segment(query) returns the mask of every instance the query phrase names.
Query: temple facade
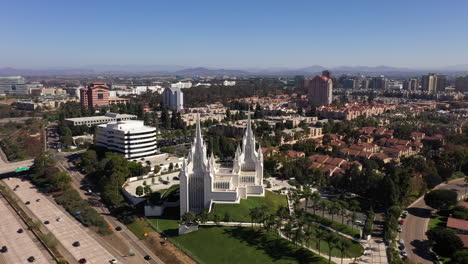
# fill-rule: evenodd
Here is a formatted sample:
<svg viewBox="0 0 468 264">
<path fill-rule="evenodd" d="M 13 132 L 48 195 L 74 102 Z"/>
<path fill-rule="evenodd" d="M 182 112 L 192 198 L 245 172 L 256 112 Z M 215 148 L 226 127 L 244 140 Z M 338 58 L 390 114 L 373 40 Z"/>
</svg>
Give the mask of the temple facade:
<svg viewBox="0 0 468 264">
<path fill-rule="evenodd" d="M 255 148 L 255 138 L 251 127 L 250 112 L 249 114 L 247 126 L 242 142 L 242 146 L 237 147 L 232 167 L 224 167 L 215 162 L 213 154 L 208 157 L 205 143 L 202 138 L 199 118 L 197 118 L 195 138 L 187 158 L 183 160 L 183 165 L 180 174 L 180 216 L 189 211 L 197 214 L 206 209 L 210 211 L 214 203 L 239 203 L 241 199 L 245 199 L 250 196 L 264 196 L 263 177 L 263 157 L 260 146 L 257 152 Z"/>
</svg>

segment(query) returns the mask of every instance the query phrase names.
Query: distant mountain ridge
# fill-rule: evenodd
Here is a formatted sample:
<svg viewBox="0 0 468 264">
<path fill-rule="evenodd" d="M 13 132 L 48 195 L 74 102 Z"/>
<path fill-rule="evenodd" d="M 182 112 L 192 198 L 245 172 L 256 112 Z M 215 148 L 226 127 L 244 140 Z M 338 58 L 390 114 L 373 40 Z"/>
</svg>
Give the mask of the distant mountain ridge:
<svg viewBox="0 0 468 264">
<path fill-rule="evenodd" d="M 263 68 L 251 68 L 247 70 L 239 69 L 232 69 L 201 67 L 188 67 L 177 65 L 140 65 L 132 64 L 130 65 L 89 65 L 75 68 L 67 67 L 61 67 L 37 69 L 20 69 L 8 67 L 0 68 L 0 76 L 12 76 L 16 75 L 33 76 L 85 76 L 108 75 L 113 75 L 158 76 L 182 76 L 186 77 L 203 76 L 288 76 L 301 75 L 310 76 L 321 73 L 325 69 L 331 70 L 335 75 L 348 74 L 363 74 L 371 76 L 382 74 L 392 76 L 415 76 L 431 72 L 464 74 L 468 74 L 468 64 L 449 66 L 437 68 L 414 69 L 385 66 L 340 66 L 327 68 L 319 65 L 297 68 L 279 67 Z"/>
</svg>

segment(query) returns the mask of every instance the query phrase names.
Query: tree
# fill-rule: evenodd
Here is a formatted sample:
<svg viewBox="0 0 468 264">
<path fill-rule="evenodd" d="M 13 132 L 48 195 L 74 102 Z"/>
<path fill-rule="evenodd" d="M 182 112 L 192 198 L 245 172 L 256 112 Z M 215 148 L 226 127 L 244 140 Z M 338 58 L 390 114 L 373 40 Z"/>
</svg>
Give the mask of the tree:
<svg viewBox="0 0 468 264">
<path fill-rule="evenodd" d="M 321 255 L 321 247 L 320 242 L 325 239 L 326 235 L 327 237 L 327 232 L 325 230 L 321 229 L 317 229 L 316 234 L 317 244 L 317 248 L 319 252 L 319 255 Z"/>
<path fill-rule="evenodd" d="M 441 227 L 433 228 L 426 232 L 427 238 L 434 243 L 433 248 L 434 251 L 442 256 L 447 256 L 445 257 L 452 256 L 457 251 L 461 250 L 463 247 L 463 243 L 461 239 L 457 236 L 455 231 L 451 229 Z"/>
<path fill-rule="evenodd" d="M 332 251 L 336 246 L 336 244 L 339 240 L 334 233 L 329 233 L 329 234 L 324 237 L 326 238 L 324 238 L 328 245 L 329 249 L 329 254 L 328 252 L 329 258 L 329 264 L 331 263 L 331 259 Z"/>
<path fill-rule="evenodd" d="M 434 190 L 430 192 L 424 196 L 424 200 L 426 204 L 433 208 L 438 210 L 446 208 L 457 203 L 457 198 L 458 196 L 456 191 L 442 189 L 444 190 Z"/>
<path fill-rule="evenodd" d="M 136 189 L 135 193 L 138 197 L 139 196 L 143 195 L 144 191 L 144 190 L 143 186 L 138 186 Z"/>
<path fill-rule="evenodd" d="M 343 263 L 343 258 L 345 257 L 346 251 L 351 245 L 351 243 L 350 241 L 346 239 L 347 240 L 341 240 L 338 244 L 337 242 L 336 247 L 340 250 L 341 254 L 341 264 Z"/>
<path fill-rule="evenodd" d="M 72 179 L 69 174 L 65 171 L 59 171 L 52 175 L 50 181 L 52 185 L 55 189 L 62 190 L 67 189 L 72 181 Z"/>
</svg>

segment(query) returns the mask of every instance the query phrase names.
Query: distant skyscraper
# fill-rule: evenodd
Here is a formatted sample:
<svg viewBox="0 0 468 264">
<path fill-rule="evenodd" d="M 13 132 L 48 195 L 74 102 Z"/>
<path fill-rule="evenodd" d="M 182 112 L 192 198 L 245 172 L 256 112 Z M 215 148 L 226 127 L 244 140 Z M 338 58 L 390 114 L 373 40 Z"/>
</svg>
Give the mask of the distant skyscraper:
<svg viewBox="0 0 468 264">
<path fill-rule="evenodd" d="M 457 91 L 462 92 L 468 92 L 468 75 L 464 75 L 466 76 L 461 76 L 456 78 L 455 87 Z"/>
<path fill-rule="evenodd" d="M 332 78 L 334 77 L 332 72 L 328 70 L 324 70 L 323 72 L 322 70 L 322 76 L 325 76 L 330 79 L 334 79 Z"/>
<path fill-rule="evenodd" d="M 430 74 L 424 75 L 422 76 L 421 81 L 422 86 L 422 90 L 426 91 L 431 94 L 436 92 L 437 90 L 437 74 L 433 73 L 428 73 Z"/>
<path fill-rule="evenodd" d="M 310 105 L 328 105 L 332 103 L 333 96 L 332 92 L 333 88 L 333 83 L 332 79 L 326 76 L 322 75 L 323 76 L 317 76 L 310 80 L 309 81 L 307 89 L 308 89 L 308 100 Z"/>
<path fill-rule="evenodd" d="M 104 83 L 92 83 L 86 88 L 84 88 L 80 89 L 80 102 L 83 107 L 87 107 L 87 108 L 107 106 L 109 105 L 109 87 Z"/>
<path fill-rule="evenodd" d="M 8 94 L 12 95 L 23 94 L 28 94 L 29 92 L 29 87 L 26 83 L 25 78 L 24 78 L 20 76 L 12 76 L 10 77 L 0 77 L 0 94 Z"/>
<path fill-rule="evenodd" d="M 437 74 L 436 77 L 437 77 L 436 84 L 436 91 L 444 91 L 447 86 L 448 86 L 447 81 L 446 75 L 441 74 Z"/>
<path fill-rule="evenodd" d="M 303 89 L 305 84 L 305 77 L 302 75 L 298 75 L 294 77 L 295 83 L 295 88 L 298 89 Z"/>
<path fill-rule="evenodd" d="M 166 88 L 163 93 L 163 105 L 168 108 L 175 111 L 179 112 L 179 111 L 183 110 L 183 93 L 180 88 L 170 87 L 172 88 Z"/>
<path fill-rule="evenodd" d="M 364 78 L 363 80 L 362 78 L 361 85 L 361 89 L 369 89 L 371 86 L 371 80 L 368 78 Z"/>
<path fill-rule="evenodd" d="M 374 77 L 372 80 L 372 88 L 375 89 L 387 89 L 388 87 L 388 79 L 382 75 L 378 77 Z"/>
<path fill-rule="evenodd" d="M 419 90 L 419 80 L 417 78 L 413 78 L 408 80 L 407 79 L 404 83 L 404 87 L 402 87 L 406 90 L 410 90 L 412 91 Z"/>
</svg>

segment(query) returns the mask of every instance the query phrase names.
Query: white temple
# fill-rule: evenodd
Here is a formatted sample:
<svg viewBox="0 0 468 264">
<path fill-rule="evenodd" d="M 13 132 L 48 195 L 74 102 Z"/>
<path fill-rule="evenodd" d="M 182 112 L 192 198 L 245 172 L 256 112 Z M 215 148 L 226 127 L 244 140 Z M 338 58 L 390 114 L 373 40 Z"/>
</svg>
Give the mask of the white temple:
<svg viewBox="0 0 468 264">
<path fill-rule="evenodd" d="M 249 114 L 247 128 L 242 141 L 242 149 L 238 147 L 235 154 L 232 168 L 225 168 L 216 163 L 212 153 L 208 159 L 205 143 L 202 138 L 199 118 L 197 118 L 195 139 L 187 159 L 184 159 L 182 168 L 180 172 L 180 216 L 189 211 L 196 214 L 205 209 L 211 210 L 213 203 L 239 203 L 241 199 L 245 199 L 250 196 L 264 196 L 263 179 L 263 157 L 260 146 L 258 152 L 255 149 L 255 138 L 251 127 L 250 112 Z"/>
</svg>

